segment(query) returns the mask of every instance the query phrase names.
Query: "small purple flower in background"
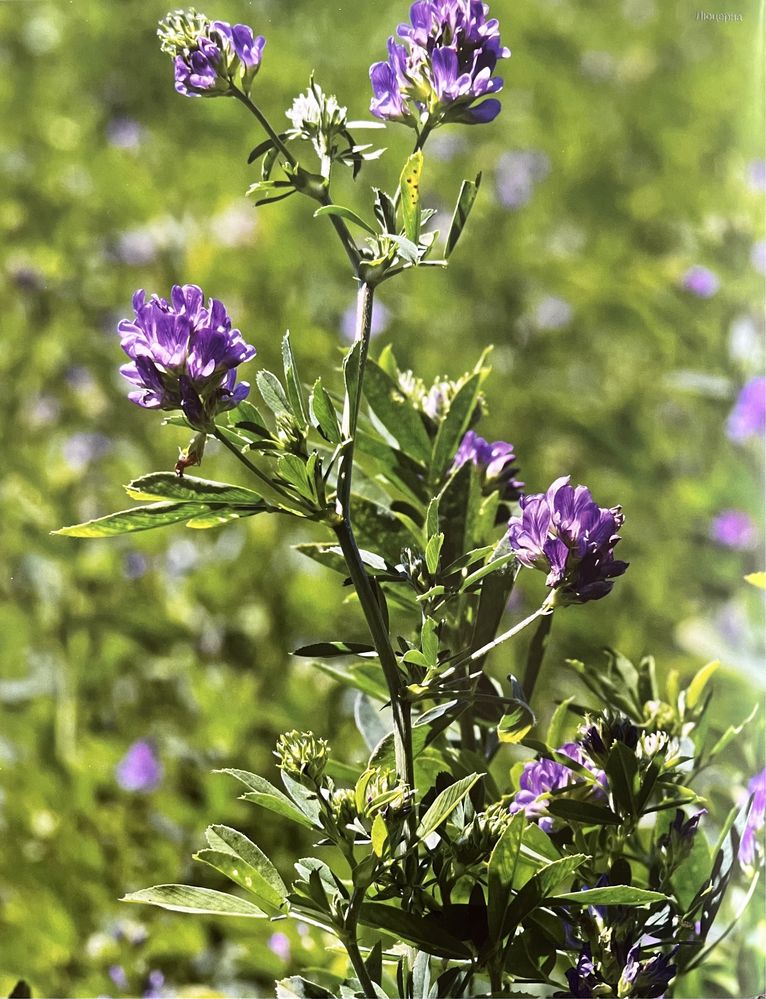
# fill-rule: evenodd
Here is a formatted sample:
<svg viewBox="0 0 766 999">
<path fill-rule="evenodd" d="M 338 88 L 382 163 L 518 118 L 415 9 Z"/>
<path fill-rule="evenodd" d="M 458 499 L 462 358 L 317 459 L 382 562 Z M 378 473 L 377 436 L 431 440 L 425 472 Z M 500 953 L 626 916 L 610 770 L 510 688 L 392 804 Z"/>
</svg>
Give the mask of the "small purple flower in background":
<svg viewBox="0 0 766 999">
<path fill-rule="evenodd" d="M 554 296 L 546 296 L 539 304 L 534 314 L 534 323 L 539 329 L 550 330 L 558 330 L 570 324 L 573 314 L 572 306 L 564 299 Z"/>
<path fill-rule="evenodd" d="M 449 122 L 472 124 L 491 122 L 500 111 L 500 103 L 493 98 L 475 102 L 502 89 L 503 80 L 492 75 L 499 59 L 510 57 L 510 51 L 501 44 L 497 19 L 487 19 L 488 5 L 476 0 L 419 0 L 410 7 L 411 24 L 400 24 L 396 33 L 406 44 L 401 44 L 392 37 L 388 39 L 388 61 L 375 63 L 370 69 L 373 97 L 370 111 L 379 119 L 402 122 L 416 128 L 430 128 Z"/>
<path fill-rule="evenodd" d="M 148 792 L 157 788 L 162 780 L 163 769 L 152 744 L 146 740 L 139 740 L 132 744 L 123 758 L 118 765 L 115 772 L 117 782 L 123 790 L 135 792 Z"/>
<path fill-rule="evenodd" d="M 78 432 L 71 435 L 64 443 L 62 450 L 63 457 L 70 469 L 75 472 L 82 472 L 93 462 L 103 457 L 113 449 L 113 442 L 108 436 L 97 432 Z"/>
<path fill-rule="evenodd" d="M 130 580 L 135 580 L 144 576 L 149 567 L 149 563 L 146 557 L 141 552 L 135 551 L 125 553 L 122 562 L 122 569 L 124 577 Z"/>
<path fill-rule="evenodd" d="M 147 986 L 143 993 L 144 999 L 159 999 L 162 995 L 162 990 L 165 983 L 165 977 L 162 971 L 154 969 L 149 972 L 147 980 Z"/>
<path fill-rule="evenodd" d="M 277 932 L 272 934 L 269 938 L 267 946 L 278 958 L 284 962 L 288 962 L 291 957 L 291 946 L 290 941 L 286 934 L 281 932 Z"/>
<path fill-rule="evenodd" d="M 517 468 L 513 467 L 516 461 L 516 457 L 513 445 L 502 441 L 490 443 L 470 429 L 463 437 L 453 461 L 452 470 L 457 470 L 469 461 L 483 471 L 487 485 L 499 491 L 503 499 L 513 501 L 518 499 L 524 483 L 515 479 Z"/>
<path fill-rule="evenodd" d="M 766 192 L 766 160 L 762 159 L 756 159 L 749 164 L 747 174 L 748 184 L 753 191 L 761 193 Z"/>
<path fill-rule="evenodd" d="M 377 336 L 386 330 L 390 321 L 390 311 L 383 303 L 377 302 L 373 310 L 371 330 L 371 336 Z M 352 342 L 356 334 L 357 311 L 356 305 L 352 303 L 344 312 L 341 318 L 340 328 L 345 339 Z"/>
<path fill-rule="evenodd" d="M 495 181 L 498 201 L 506 208 L 515 209 L 521 208 L 529 202 L 533 194 L 535 185 L 546 178 L 550 172 L 550 160 L 545 153 L 535 150 L 517 150 L 504 153 L 497 162 Z"/>
<path fill-rule="evenodd" d="M 749 550 L 755 547 L 758 541 L 758 532 L 756 524 L 750 516 L 743 511 L 734 509 L 727 509 L 718 514 L 712 521 L 710 535 L 716 542 L 730 548 L 738 550 Z"/>
<path fill-rule="evenodd" d="M 673 955 L 658 954 L 647 960 L 641 961 L 641 950 L 637 943 L 629 951 L 626 964 L 623 968 L 618 988 L 618 996 L 635 996 L 644 999 L 661 999 L 676 974 L 676 967 L 672 962 Z"/>
<path fill-rule="evenodd" d="M 682 285 L 685 290 L 700 298 L 709 298 L 715 295 L 720 287 L 720 280 L 716 274 L 704 266 L 697 265 L 690 268 L 683 276 Z"/>
<path fill-rule="evenodd" d="M 211 22 L 202 14 L 191 10 L 171 12 L 159 23 L 158 34 L 161 40 L 161 49 L 174 57 L 175 89 L 184 96 L 228 96 L 234 94 L 234 88 L 242 89 L 247 95 L 260 67 L 265 40 L 262 36 L 255 36 L 251 28 L 242 24 L 231 25 L 222 21 Z"/>
<path fill-rule="evenodd" d="M 740 444 L 749 438 L 766 434 L 766 376 L 757 376 L 748 381 L 741 389 L 727 421 L 726 432 L 729 439 Z"/>
<path fill-rule="evenodd" d="M 546 814 L 546 810 L 549 793 L 576 783 L 582 783 L 582 778 L 565 764 L 546 759 L 526 763 L 519 779 L 519 790 L 509 808 L 512 815 L 522 810 L 529 819 L 536 820 L 542 830 L 549 833 L 553 827 L 554 819 Z M 604 773 L 596 768 L 583 752 L 581 747 L 576 743 L 567 743 L 559 748 L 558 752 L 567 756 L 575 762 L 584 766 L 594 774 L 602 786 L 606 780 Z M 601 789 L 593 785 L 591 791 L 597 795 L 601 794 Z"/>
<path fill-rule="evenodd" d="M 766 240 L 759 240 L 753 244 L 750 257 L 753 268 L 760 274 L 766 276 Z"/>
<path fill-rule="evenodd" d="M 117 988 L 123 991 L 127 989 L 129 984 L 127 975 L 123 967 L 118 964 L 114 964 L 109 967 L 108 972 L 110 979 Z"/>
<path fill-rule="evenodd" d="M 621 538 L 616 533 L 625 520 L 619 506 L 610 509 L 598 507 L 586 486 L 571 487 L 567 476 L 555 480 L 546 493 L 523 496 L 520 501 L 521 515 L 510 519 L 508 536 L 511 547 L 521 564 L 547 573 L 546 585 L 552 589 L 558 603 L 580 603 L 604 597 L 613 588 L 613 579 L 626 571 L 628 563 L 614 559 L 614 548 Z"/>
<path fill-rule="evenodd" d="M 134 387 L 128 398 L 139 406 L 169 410 L 181 409 L 192 426 L 200 430 L 208 430 L 217 413 L 234 407 L 248 395 L 249 383 L 236 383 L 236 367 L 255 356 L 255 348 L 245 342 L 239 330 L 233 328 L 224 304 L 212 298 L 205 308 L 202 290 L 195 285 L 173 286 L 170 303 L 154 295 L 148 302 L 142 289 L 133 296 L 135 318 L 122 320 L 118 325 L 122 347 L 132 362 L 122 366 L 119 371 Z"/>
<path fill-rule="evenodd" d="M 109 122 L 106 129 L 107 141 L 115 148 L 134 151 L 140 148 L 144 137 L 144 130 L 142 125 L 134 119 L 126 117 L 116 117 Z"/>
<path fill-rule="evenodd" d="M 752 797 L 752 803 L 740 844 L 738 854 L 738 858 L 742 867 L 750 867 L 754 864 L 756 852 L 763 854 L 764 850 L 763 834 L 759 835 L 764 826 L 766 819 L 766 767 L 761 772 L 754 776 L 748 784 L 748 792 Z"/>
</svg>

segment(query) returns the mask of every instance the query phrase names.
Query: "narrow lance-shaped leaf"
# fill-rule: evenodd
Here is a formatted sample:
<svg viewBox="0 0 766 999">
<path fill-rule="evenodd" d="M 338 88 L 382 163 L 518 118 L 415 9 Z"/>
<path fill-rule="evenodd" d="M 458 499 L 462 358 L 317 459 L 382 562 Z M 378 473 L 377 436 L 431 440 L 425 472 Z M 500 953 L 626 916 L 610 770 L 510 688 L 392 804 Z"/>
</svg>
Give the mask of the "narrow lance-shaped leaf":
<svg viewBox="0 0 766 999">
<path fill-rule="evenodd" d="M 296 361 L 292 350 L 289 330 L 284 335 L 281 346 L 284 375 L 288 398 L 295 414 L 304 425 L 308 423 L 303 390 L 300 380 Z"/>
<path fill-rule="evenodd" d="M 253 918 L 267 918 L 266 914 L 249 900 L 211 889 L 185 885 L 171 884 L 156 886 L 126 894 L 121 901 L 150 904 L 169 910 L 196 914 L 238 916 Z"/>
<path fill-rule="evenodd" d="M 195 517 L 206 515 L 221 508 L 202 503 L 181 502 L 183 503 L 159 503 L 147 506 L 141 506 L 117 512 L 79 524 L 61 528 L 52 533 L 59 535 L 82 538 L 102 538 L 143 531 L 187 521 Z"/>
<path fill-rule="evenodd" d="M 524 739 L 534 725 L 536 720 L 534 713 L 527 702 L 523 689 L 515 678 L 511 675 L 510 679 L 512 687 L 511 700 L 498 724 L 497 731 L 500 742 L 514 744 Z"/>
<path fill-rule="evenodd" d="M 490 856 L 487 875 L 488 879 L 488 916 L 490 939 L 497 940 L 501 933 L 510 899 L 510 890 L 513 883 L 518 862 L 526 820 L 524 812 L 519 811 L 504 830 Z"/>
<path fill-rule="evenodd" d="M 284 390 L 279 380 L 271 371 L 261 370 L 256 374 L 256 385 L 266 405 L 277 415 L 285 412 L 290 413 L 291 407 Z"/>
<path fill-rule="evenodd" d="M 402 217 L 405 234 L 410 242 L 417 245 L 420 234 L 420 184 L 424 159 L 422 151 L 418 150 L 409 157 L 402 171 L 400 178 L 400 188 Z"/>
<path fill-rule="evenodd" d="M 171 472 L 155 472 L 131 481 L 124 488 L 131 498 L 139 500 L 169 500 L 183 502 L 262 505 L 262 500 L 258 493 L 248 488 L 194 477 L 187 475 L 181 477 Z"/>
<path fill-rule="evenodd" d="M 483 174 L 479 173 L 474 181 L 464 180 L 462 184 L 448 233 L 445 252 L 445 258 L 449 257 L 456 246 L 477 196 Z"/>
<path fill-rule="evenodd" d="M 416 830 L 417 837 L 421 840 L 427 839 L 451 814 L 471 789 L 483 775 L 474 773 L 454 783 L 440 793 L 422 818 Z"/>
<path fill-rule="evenodd" d="M 361 228 L 373 236 L 377 235 L 376 230 L 367 222 L 351 209 L 343 206 L 333 204 L 322 206 L 314 212 L 314 217 L 319 217 L 327 215 L 337 216 L 345 219 Z"/>
<path fill-rule="evenodd" d="M 309 398 L 309 412 L 312 424 L 316 427 L 325 439 L 332 444 L 339 444 L 342 438 L 335 409 L 329 394 L 322 384 L 322 379 L 318 378 L 315 382 Z"/>
<path fill-rule="evenodd" d="M 554 901 L 572 903 L 584 906 L 600 905 L 639 906 L 667 901 L 667 897 L 661 893 L 635 887 L 623 885 L 617 885 L 558 894 Z"/>
</svg>

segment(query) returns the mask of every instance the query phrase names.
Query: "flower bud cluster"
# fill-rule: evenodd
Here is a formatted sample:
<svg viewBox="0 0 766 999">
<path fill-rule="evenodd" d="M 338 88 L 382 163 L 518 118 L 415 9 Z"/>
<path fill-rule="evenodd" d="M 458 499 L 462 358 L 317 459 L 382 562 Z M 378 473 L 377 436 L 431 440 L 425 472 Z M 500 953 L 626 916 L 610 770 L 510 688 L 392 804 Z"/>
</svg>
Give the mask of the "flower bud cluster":
<svg viewBox="0 0 766 999">
<path fill-rule="evenodd" d="M 330 748 L 328 742 L 310 732 L 300 732 L 293 730 L 281 735 L 277 742 L 275 753 L 279 767 L 285 774 L 299 781 L 305 780 L 313 784 L 319 784 L 324 773 L 330 754 Z"/>
</svg>

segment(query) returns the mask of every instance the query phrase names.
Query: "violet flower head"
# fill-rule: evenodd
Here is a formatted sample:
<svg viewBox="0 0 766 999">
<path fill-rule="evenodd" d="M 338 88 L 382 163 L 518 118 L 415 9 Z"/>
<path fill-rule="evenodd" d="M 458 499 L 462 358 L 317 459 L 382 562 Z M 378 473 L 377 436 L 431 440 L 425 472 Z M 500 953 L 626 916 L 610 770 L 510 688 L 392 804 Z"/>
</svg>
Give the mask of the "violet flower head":
<svg viewBox="0 0 766 999">
<path fill-rule="evenodd" d="M 548 833 L 552 832 L 554 820 L 545 813 L 550 793 L 576 783 L 582 783 L 582 778 L 573 770 L 565 764 L 546 758 L 526 763 L 519 778 L 519 790 L 508 808 L 512 815 L 522 810 L 528 818 L 537 822 L 541 829 Z M 557 751 L 591 771 L 603 787 L 606 780 L 604 772 L 595 768 L 577 743 L 567 743 L 560 747 Z M 598 796 L 601 792 L 601 788 L 591 785 L 588 790 Z"/>
<path fill-rule="evenodd" d="M 636 944 L 629 951 L 626 964 L 623 969 L 618 987 L 618 995 L 623 996 L 635 996 L 644 999 L 661 999 L 676 974 L 677 968 L 672 962 L 673 954 L 658 954 L 642 962 L 640 945 Z"/>
<path fill-rule="evenodd" d="M 504 500 L 513 501 L 518 499 L 524 483 L 514 478 L 518 470 L 515 466 L 516 457 L 513 445 L 502 441 L 490 443 L 470 429 L 464 436 L 455 455 L 452 467 L 453 471 L 461 467 L 467 462 L 471 462 L 483 471 L 487 486 L 499 492 Z"/>
<path fill-rule="evenodd" d="M 748 550 L 754 548 L 758 541 L 758 530 L 754 521 L 746 512 L 735 509 L 728 509 L 720 512 L 713 520 L 711 524 L 710 535 L 713 540 L 726 547 L 736 550 Z"/>
<path fill-rule="evenodd" d="M 585 486 L 572 487 L 567 476 L 555 480 L 546 493 L 523 496 L 520 501 L 521 514 L 509 520 L 508 542 L 522 565 L 547 572 L 546 585 L 553 590 L 557 603 L 580 603 L 604 597 L 613 588 L 613 579 L 626 571 L 628 563 L 614 559 L 614 549 L 620 538 L 617 532 L 625 520 L 620 507 L 607 509 L 598 506 Z"/>
<path fill-rule="evenodd" d="M 764 853 L 763 835 L 759 835 L 766 821 L 766 767 L 761 772 L 754 776 L 748 784 L 748 791 L 752 798 L 752 804 L 742 836 L 737 857 L 742 867 L 750 867 L 754 864 L 756 853 Z"/>
<path fill-rule="evenodd" d="M 566 971 L 566 976 L 569 987 L 569 994 L 576 999 L 590 999 L 593 995 L 593 987 L 604 983 L 602 979 L 596 975 L 589 946 L 585 945 L 581 952 L 576 966 Z"/>
<path fill-rule="evenodd" d="M 144 290 L 137 291 L 132 299 L 136 318 L 122 320 L 118 326 L 122 347 L 131 362 L 122 366 L 120 372 L 134 388 L 128 395 L 131 401 L 143 407 L 182 411 L 195 429 L 209 430 L 217 413 L 234 407 L 248 395 L 249 385 L 245 382 L 236 383 L 236 367 L 255 356 L 255 348 L 245 342 L 239 330 L 233 328 L 224 305 L 216 299 L 210 299 L 206 307 L 201 289 L 195 285 L 173 286 L 170 302 L 153 295 L 147 302 Z"/>
<path fill-rule="evenodd" d="M 397 34 L 404 44 L 391 37 L 388 41 L 388 60 L 373 64 L 370 71 L 373 94 L 370 111 L 379 119 L 403 122 L 417 129 L 434 127 L 449 122 L 475 124 L 491 122 L 500 111 L 500 102 L 488 96 L 502 89 L 503 79 L 493 76 L 498 60 L 510 57 L 510 51 L 501 44 L 498 20 L 487 17 L 489 6 L 479 0 L 419 0 L 410 7 L 410 24 L 399 24 Z"/>
<path fill-rule="evenodd" d="M 115 771 L 117 782 L 123 790 L 135 792 L 148 792 L 157 788 L 162 780 L 163 769 L 152 744 L 146 740 L 139 740 L 131 745 Z"/>
<path fill-rule="evenodd" d="M 763 437 L 766 433 L 766 377 L 758 376 L 749 380 L 741 389 L 727 421 L 726 430 L 728 438 L 736 443 L 741 443 L 752 437 L 759 436 Z"/>
<path fill-rule="evenodd" d="M 174 61 L 175 89 L 184 96 L 231 96 L 236 88 L 247 94 L 260 67 L 265 40 L 262 36 L 256 36 L 249 26 L 241 24 L 232 25 L 222 21 L 210 22 L 205 16 L 191 9 L 186 12 L 180 10 L 168 14 L 159 24 L 158 33 L 163 51 L 171 55 Z"/>
</svg>

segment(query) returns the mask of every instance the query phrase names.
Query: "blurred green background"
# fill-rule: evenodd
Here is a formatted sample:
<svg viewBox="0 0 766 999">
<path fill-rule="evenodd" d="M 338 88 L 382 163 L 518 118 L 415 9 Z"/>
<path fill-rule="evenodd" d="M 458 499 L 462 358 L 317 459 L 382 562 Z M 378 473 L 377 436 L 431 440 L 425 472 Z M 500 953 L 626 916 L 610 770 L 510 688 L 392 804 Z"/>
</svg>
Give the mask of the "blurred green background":
<svg viewBox="0 0 766 999">
<path fill-rule="evenodd" d="M 147 471 L 171 468 L 186 436 L 126 401 L 116 326 L 137 286 L 166 295 L 172 282 L 194 282 L 223 301 L 266 367 L 278 365 L 280 336 L 288 325 L 306 377 L 334 378 L 355 289 L 330 228 L 299 198 L 255 211 L 242 195 L 256 175 L 245 159 L 261 135 L 235 101 L 186 100 L 173 91 L 171 67 L 153 32 L 166 7 L 152 0 L 0 2 L 0 291 L 3 303 L 3 438 L 0 657 L 0 989 L 24 975 L 39 995 L 232 994 L 271 995 L 274 976 L 334 960 L 324 939 L 300 928 L 190 918 L 121 905 L 119 895 L 149 884 L 189 880 L 219 888 L 215 875 L 188 860 L 211 821 L 237 825 L 254 837 L 285 873 L 310 844 L 270 815 L 236 801 L 237 789 L 213 768 L 236 765 L 272 776 L 271 749 L 280 730 L 305 726 L 331 738 L 337 757 L 362 758 L 348 697 L 288 652 L 311 639 L 362 634 L 357 613 L 344 604 L 340 581 L 290 550 L 315 534 L 269 517 L 204 533 L 171 529 L 136 538 L 88 542 L 48 536 L 50 529 L 126 506 L 120 484 Z M 700 22 L 692 3 L 635 0 L 598 5 L 581 0 L 498 1 L 492 7 L 514 56 L 504 66 L 503 114 L 492 126 L 444 128 L 429 144 L 423 190 L 445 227 L 462 177 L 485 172 L 480 198 L 450 269 L 409 275 L 381 289 L 377 349 L 392 342 L 401 363 L 427 378 L 458 375 L 494 343 L 485 436 L 513 441 L 532 491 L 569 472 L 607 506 L 622 503 L 627 517 L 620 553 L 632 566 L 608 599 L 559 614 L 538 698 L 541 711 L 564 691 L 563 657 L 594 658 L 609 644 L 633 658 L 655 653 L 662 675 L 721 657 L 713 726 L 723 728 L 762 698 L 761 593 L 743 584 L 743 575 L 763 567 L 761 441 L 731 442 L 724 425 L 740 387 L 763 366 L 763 50 L 759 3 L 731 1 L 742 23 Z M 212 18 L 247 22 L 269 39 L 255 92 L 276 123 L 313 69 L 358 119 L 368 114 L 367 72 L 407 8 L 398 2 L 326 3 L 308 0 L 219 0 L 205 11 Z M 691 995 L 752 995 L 765 985 L 754 946 L 766 931 L 756 911 L 734 942 L 740 953 Z M 353 185 L 344 177 L 335 199 L 368 211 L 370 182 L 391 189 L 412 140 L 409 130 L 394 125 L 378 137 L 389 151 Z M 755 723 L 714 774 L 722 806 L 743 796 L 742 778 L 763 766 L 762 730 Z M 164 771 L 155 790 L 139 794 L 119 787 L 114 768 L 137 740 L 151 740 Z M 714 540 L 714 517 L 729 508 L 747 512 L 757 526 L 738 548 Z M 237 481 L 231 459 L 211 447 L 202 474 Z M 512 618 L 539 601 L 541 578 L 527 573 Z M 694 266 L 711 271 L 703 296 L 684 284 Z M 501 651 L 493 664 L 498 677 L 513 669 L 515 652 Z"/>
</svg>

